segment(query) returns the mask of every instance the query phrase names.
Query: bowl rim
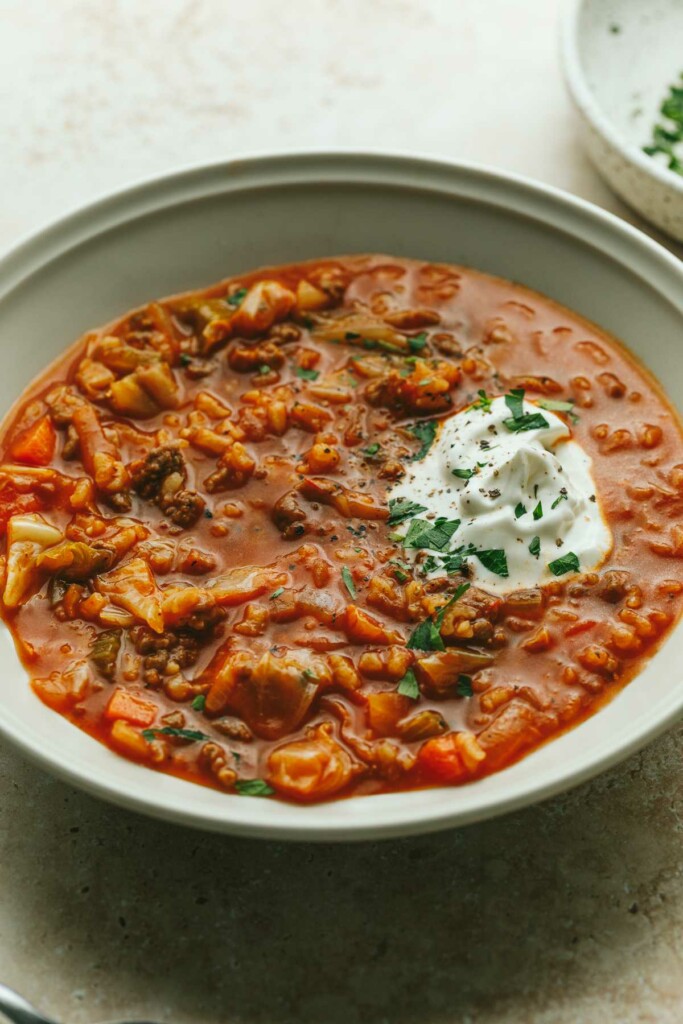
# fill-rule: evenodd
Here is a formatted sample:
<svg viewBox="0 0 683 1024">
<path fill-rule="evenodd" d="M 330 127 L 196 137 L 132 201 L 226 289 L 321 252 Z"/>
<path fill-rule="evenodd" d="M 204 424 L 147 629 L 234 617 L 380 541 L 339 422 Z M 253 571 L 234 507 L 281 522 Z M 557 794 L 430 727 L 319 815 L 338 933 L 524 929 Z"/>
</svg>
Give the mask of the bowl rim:
<svg viewBox="0 0 683 1024">
<path fill-rule="evenodd" d="M 85 241 L 133 219 L 195 199 L 252 188 L 258 183 L 278 187 L 309 182 L 379 184 L 439 193 L 513 209 L 517 215 L 544 223 L 613 255 L 620 241 L 620 256 L 634 274 L 642 270 L 649 286 L 683 315 L 683 264 L 660 244 L 616 216 L 580 198 L 522 176 L 498 171 L 482 165 L 388 151 L 309 150 L 272 155 L 262 154 L 190 166 L 119 189 L 57 219 L 20 240 L 0 260 L 0 302 L 39 270 Z M 632 735 L 616 745 L 608 735 L 586 755 L 573 757 L 570 768 L 561 767 L 498 795 L 485 792 L 475 806 L 462 809 L 456 800 L 444 800 L 443 806 L 404 809 L 383 795 L 366 798 L 373 801 L 390 800 L 380 814 L 350 822 L 343 814 L 333 823 L 306 815 L 310 808 L 294 806 L 288 820 L 269 820 L 268 801 L 230 801 L 229 814 L 216 814 L 192 804 L 192 783 L 181 783 L 187 790 L 187 799 L 178 801 L 155 793 L 157 774 L 142 766 L 136 766 L 152 785 L 143 784 L 132 793 L 114 771 L 93 773 L 83 761 L 61 750 L 44 748 L 0 715 L 0 735 L 41 767 L 100 798 L 138 812 L 185 825 L 244 836 L 293 840 L 335 841 L 377 839 L 436 831 L 504 814 L 568 790 L 620 762 L 669 728 L 683 712 L 683 687 L 663 704 L 642 717 Z M 245 805 L 263 805 L 258 812 L 241 813 Z"/>
<path fill-rule="evenodd" d="M 583 68 L 579 38 L 579 28 L 582 11 L 590 0 L 565 0 L 560 19 L 560 53 L 565 82 L 576 107 L 598 134 L 628 162 L 666 188 L 683 195 L 683 176 L 678 176 L 641 151 L 639 147 L 625 139 L 599 103 L 588 84 Z"/>
</svg>

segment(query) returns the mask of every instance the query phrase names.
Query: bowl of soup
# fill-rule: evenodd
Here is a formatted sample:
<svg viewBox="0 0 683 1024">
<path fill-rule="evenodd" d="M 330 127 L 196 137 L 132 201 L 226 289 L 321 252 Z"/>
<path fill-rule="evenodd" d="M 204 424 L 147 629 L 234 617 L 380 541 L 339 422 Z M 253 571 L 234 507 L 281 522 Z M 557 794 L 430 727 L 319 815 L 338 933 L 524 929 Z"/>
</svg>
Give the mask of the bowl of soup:
<svg viewBox="0 0 683 1024">
<path fill-rule="evenodd" d="M 683 273 L 667 252 L 615 218 L 551 189 L 476 168 L 390 156 L 311 154 L 253 160 L 193 170 L 119 194 L 57 224 L 6 257 L 0 269 L 0 325 L 9 357 L 1 384 L 0 521 L 2 540 L 3 734 L 49 769 L 108 799 L 180 822 L 243 834 L 322 839 L 402 834 L 466 823 L 556 793 L 625 757 L 678 716 L 683 489 L 682 374 L 677 368 Z"/>
</svg>

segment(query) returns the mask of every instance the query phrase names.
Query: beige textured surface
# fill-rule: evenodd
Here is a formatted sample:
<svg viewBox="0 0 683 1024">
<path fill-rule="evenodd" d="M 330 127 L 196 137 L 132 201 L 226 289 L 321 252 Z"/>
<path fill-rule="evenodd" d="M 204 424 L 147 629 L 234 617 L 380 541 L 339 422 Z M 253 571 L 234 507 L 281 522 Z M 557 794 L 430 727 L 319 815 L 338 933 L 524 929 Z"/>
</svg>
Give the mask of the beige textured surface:
<svg viewBox="0 0 683 1024">
<path fill-rule="evenodd" d="M 6 749 L 0 750 L 0 975 L 66 1023 L 79 1024 L 125 1014 L 176 1024 L 589 1024 L 678 1024 L 683 1018 L 682 729 L 677 730 L 616 770 L 562 798 L 500 820 L 435 837 L 352 847 L 277 846 L 202 835 L 138 818 L 94 801 L 47 777 Z M 319 0 L 179 3 L 174 0 L 0 1 L 0 245 L 67 209 L 127 180 L 190 162 L 257 150 L 313 145 L 406 148 L 491 163 L 557 184 L 624 214 L 577 150 L 574 128 L 556 64 L 556 3 L 546 0 Z"/>
</svg>

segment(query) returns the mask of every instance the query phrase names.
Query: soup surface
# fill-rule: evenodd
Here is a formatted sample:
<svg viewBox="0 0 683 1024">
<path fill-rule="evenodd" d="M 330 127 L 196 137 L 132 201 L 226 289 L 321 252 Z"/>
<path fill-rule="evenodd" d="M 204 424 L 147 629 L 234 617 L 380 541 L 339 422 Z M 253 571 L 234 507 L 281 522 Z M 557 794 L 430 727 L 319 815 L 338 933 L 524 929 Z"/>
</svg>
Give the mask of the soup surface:
<svg viewBox="0 0 683 1024">
<path fill-rule="evenodd" d="M 1 608 L 40 699 L 119 753 L 157 769 L 233 793 L 304 801 L 465 782 L 500 769 L 594 710 L 637 672 L 675 622 L 681 607 L 683 445 L 679 420 L 652 379 L 617 342 L 569 311 L 517 285 L 466 268 L 365 255 L 267 269 L 149 305 L 87 335 L 30 387 L 6 419 L 1 440 L 0 527 L 5 538 Z"/>
</svg>

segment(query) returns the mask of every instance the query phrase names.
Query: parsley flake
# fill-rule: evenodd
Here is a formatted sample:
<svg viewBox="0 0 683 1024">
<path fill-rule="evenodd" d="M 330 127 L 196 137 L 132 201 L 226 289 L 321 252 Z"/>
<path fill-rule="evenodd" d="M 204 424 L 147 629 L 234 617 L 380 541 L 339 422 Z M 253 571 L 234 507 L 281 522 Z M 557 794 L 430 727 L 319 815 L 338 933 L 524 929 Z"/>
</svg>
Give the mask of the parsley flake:
<svg viewBox="0 0 683 1024">
<path fill-rule="evenodd" d="M 484 412 L 491 412 L 492 400 L 487 395 L 485 390 L 479 388 L 478 392 L 479 400 L 473 404 L 473 408 L 478 409 Z"/>
<path fill-rule="evenodd" d="M 527 413 L 517 418 L 508 418 L 503 421 L 504 426 L 511 432 L 520 432 L 549 427 L 548 420 L 540 413 Z"/>
<path fill-rule="evenodd" d="M 452 475 L 456 477 L 461 479 L 468 480 L 476 474 L 474 469 L 461 468 L 457 468 L 452 470 Z"/>
<path fill-rule="evenodd" d="M 437 518 L 433 524 L 425 520 L 413 519 L 410 524 L 408 531 L 403 541 L 403 545 L 408 548 L 419 549 L 426 548 L 442 552 L 460 525 L 460 520 L 449 521 L 444 518 Z"/>
<path fill-rule="evenodd" d="M 456 694 L 461 697 L 473 697 L 472 679 L 469 675 L 463 674 L 459 674 L 456 690 Z"/>
<path fill-rule="evenodd" d="M 247 294 L 248 289 L 245 287 L 239 289 L 231 295 L 226 297 L 226 300 L 229 305 L 233 307 L 237 307 L 240 305 Z"/>
<path fill-rule="evenodd" d="M 193 710 L 200 712 L 204 710 L 206 701 L 206 697 L 204 694 L 200 694 L 195 697 L 191 703 L 191 706 Z"/>
<path fill-rule="evenodd" d="M 409 668 L 398 684 L 397 692 L 402 695 L 414 700 L 418 699 L 420 695 L 419 687 L 417 681 L 414 671 Z"/>
<path fill-rule="evenodd" d="M 209 738 L 206 734 L 198 730 L 192 730 L 167 726 L 160 729 L 147 729 L 143 730 L 142 735 L 148 742 L 153 741 L 156 735 L 162 735 L 184 739 L 190 741 L 199 741 Z"/>
<path fill-rule="evenodd" d="M 494 573 L 504 578 L 509 576 L 506 554 L 503 549 L 488 549 L 473 552 L 485 568 Z"/>
<path fill-rule="evenodd" d="M 422 506 L 408 499 L 402 498 L 394 498 L 389 501 L 389 516 L 387 520 L 387 525 L 394 526 L 427 510 L 425 506 Z"/>
<path fill-rule="evenodd" d="M 532 512 L 534 521 L 540 520 L 543 516 L 543 512 L 542 503 L 540 500 Z"/>
<path fill-rule="evenodd" d="M 519 519 L 522 515 L 526 514 L 527 510 L 523 503 L 519 502 L 516 506 L 514 511 L 515 519 Z"/>
<path fill-rule="evenodd" d="M 266 797 L 272 795 L 274 791 L 263 779 L 252 779 L 250 780 L 238 780 L 235 784 L 235 789 L 238 794 L 244 796 Z"/>
<path fill-rule="evenodd" d="M 348 566 L 344 565 L 341 571 L 341 575 L 345 586 L 352 599 L 356 599 L 356 589 L 353 578 L 349 569 Z"/>
<path fill-rule="evenodd" d="M 370 458 L 374 457 L 379 452 L 381 447 L 379 443 L 375 443 L 361 450 L 363 454 Z"/>
<path fill-rule="evenodd" d="M 514 420 L 520 420 L 524 414 L 523 407 L 524 397 L 525 393 L 523 389 L 511 389 L 510 393 L 505 395 L 505 402 L 509 409 Z"/>
<path fill-rule="evenodd" d="M 430 617 L 417 625 L 409 637 L 407 643 L 408 649 L 431 650 L 444 651 L 445 647 L 440 632 L 447 611 L 470 587 L 470 583 L 464 583 L 459 585 L 453 595 L 436 614 L 434 618 Z"/>
<path fill-rule="evenodd" d="M 551 506 L 551 510 L 553 510 L 560 504 L 562 500 L 568 500 L 568 495 L 566 489 L 562 488 L 557 498 L 553 502 Z"/>
<path fill-rule="evenodd" d="M 580 568 L 580 564 L 577 555 L 573 552 L 567 552 L 566 554 L 555 560 L 548 563 L 548 567 L 553 574 L 557 576 L 563 575 L 569 572 L 578 572 Z"/>
<path fill-rule="evenodd" d="M 537 558 L 539 557 L 540 553 L 540 536 L 535 536 L 530 543 L 528 547 L 530 554 Z"/>
<path fill-rule="evenodd" d="M 280 586 L 271 594 L 269 600 L 274 600 L 281 596 L 284 591 L 284 587 Z"/>
<path fill-rule="evenodd" d="M 411 461 L 418 461 L 425 457 L 431 447 L 436 435 L 438 425 L 438 421 L 434 420 L 425 420 L 413 424 L 408 427 L 409 431 L 420 441 L 421 447 L 419 451 L 411 457 Z"/>
<path fill-rule="evenodd" d="M 427 335 L 425 331 L 414 336 L 406 338 L 410 349 L 413 353 L 419 352 L 427 345 Z"/>
<path fill-rule="evenodd" d="M 312 369 L 308 369 L 300 366 L 296 366 L 296 376 L 302 379 L 315 381 L 319 376 L 319 371 Z"/>
</svg>

